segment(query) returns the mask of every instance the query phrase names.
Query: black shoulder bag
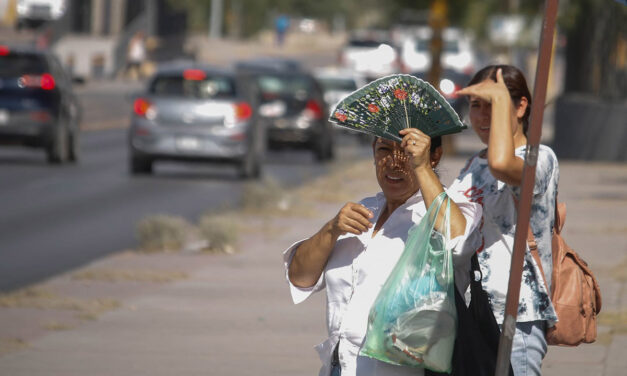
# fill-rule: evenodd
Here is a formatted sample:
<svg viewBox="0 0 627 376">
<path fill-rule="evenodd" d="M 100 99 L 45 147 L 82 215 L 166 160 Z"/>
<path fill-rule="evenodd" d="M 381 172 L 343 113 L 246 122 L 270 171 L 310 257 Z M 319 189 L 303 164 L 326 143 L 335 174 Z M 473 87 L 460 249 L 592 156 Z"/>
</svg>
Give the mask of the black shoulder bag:
<svg viewBox="0 0 627 376">
<path fill-rule="evenodd" d="M 471 261 L 470 281 L 471 301 L 468 308 L 456 287 L 455 290 L 456 308 L 458 319 L 457 337 L 455 342 L 452 363 L 452 371 L 450 375 L 457 376 L 495 376 L 497 354 L 500 335 L 500 330 L 491 308 L 488 295 L 482 287 L 481 280 L 481 273 L 477 256 L 473 254 Z M 425 376 L 448 375 L 443 373 L 438 373 L 425 369 Z M 510 364 L 509 376 L 513 376 L 513 371 Z"/>
</svg>

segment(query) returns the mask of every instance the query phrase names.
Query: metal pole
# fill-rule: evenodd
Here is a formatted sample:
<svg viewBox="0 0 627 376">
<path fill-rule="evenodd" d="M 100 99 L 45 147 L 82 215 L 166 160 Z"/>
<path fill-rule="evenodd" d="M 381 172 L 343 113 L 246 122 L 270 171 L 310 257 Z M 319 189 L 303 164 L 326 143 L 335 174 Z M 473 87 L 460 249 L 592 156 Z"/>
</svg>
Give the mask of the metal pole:
<svg viewBox="0 0 627 376">
<path fill-rule="evenodd" d="M 222 34 L 222 26 L 223 0 L 212 0 L 211 3 L 210 28 L 209 33 L 209 37 L 213 39 L 217 39 L 221 38 Z"/>
<path fill-rule="evenodd" d="M 511 264 L 505 311 L 505 316 L 501 333 L 497 358 L 496 371 L 496 376 L 507 376 L 509 372 L 509 366 L 513 337 L 515 332 L 523 264 L 526 250 L 526 240 L 529 223 L 533 190 L 535 179 L 535 171 L 542 128 L 543 113 L 545 101 L 551 57 L 555 24 L 558 6 L 558 0 L 547 0 L 545 4 L 545 13 L 541 35 L 530 117 L 530 127 L 528 136 L 520 199 L 518 205 L 517 224 Z"/>
</svg>

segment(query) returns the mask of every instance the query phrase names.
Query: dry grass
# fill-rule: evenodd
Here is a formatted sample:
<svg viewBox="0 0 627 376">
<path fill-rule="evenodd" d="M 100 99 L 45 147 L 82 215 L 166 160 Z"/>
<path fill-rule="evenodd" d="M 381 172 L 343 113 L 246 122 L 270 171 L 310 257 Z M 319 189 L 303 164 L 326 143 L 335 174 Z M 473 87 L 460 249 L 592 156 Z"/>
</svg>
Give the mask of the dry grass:
<svg viewBox="0 0 627 376">
<path fill-rule="evenodd" d="M 9 308 L 28 308 L 44 310 L 64 310 L 75 311 L 77 315 L 88 314 L 96 317 L 105 312 L 118 308 L 120 304 L 117 300 L 108 298 L 90 299 L 89 300 L 60 296 L 51 291 L 42 288 L 32 287 L 0 295 L 0 307 Z"/>
<path fill-rule="evenodd" d="M 304 203 L 293 193 L 283 188 L 276 180 L 270 179 L 265 179 L 259 182 L 249 182 L 244 188 L 241 205 L 244 214 L 250 215 L 267 216 L 308 216 L 312 214 L 312 208 Z"/>
<path fill-rule="evenodd" d="M 29 343 L 19 338 L 0 338 L 0 356 L 10 353 L 26 349 L 30 347 Z"/>
<path fill-rule="evenodd" d="M 618 281 L 623 283 L 627 282 L 627 258 L 620 263 L 615 266 L 610 270 L 610 274 L 612 278 Z"/>
<path fill-rule="evenodd" d="M 51 321 L 46 323 L 45 323 L 41 326 L 45 329 L 52 331 L 60 331 L 69 330 L 74 328 L 74 326 L 62 323 L 55 321 Z"/>
<path fill-rule="evenodd" d="M 357 199 L 365 195 L 379 190 L 376 180 L 374 171 L 374 167 L 371 160 L 359 161 L 361 162 L 345 163 L 341 164 L 334 167 L 331 173 L 305 185 L 297 190 L 297 194 L 300 199 L 312 202 L 341 203 Z"/>
<path fill-rule="evenodd" d="M 227 253 L 234 253 L 239 231 L 239 227 L 235 219 L 226 215 L 214 215 L 206 214 L 201 217 L 198 224 L 198 232 L 200 236 L 207 244 L 205 251 Z"/>
<path fill-rule="evenodd" d="M 602 311 L 598 317 L 598 321 L 599 325 L 608 326 L 614 334 L 627 334 L 627 311 L 611 312 L 606 312 Z"/>
<path fill-rule="evenodd" d="M 187 274 L 183 272 L 177 271 L 151 270 L 145 269 L 129 269 L 125 270 L 113 269 L 91 269 L 72 274 L 72 280 L 89 281 L 114 282 L 136 282 L 159 283 L 166 283 L 181 280 L 188 278 Z"/>
<path fill-rule="evenodd" d="M 189 223 L 183 217 L 164 215 L 156 215 L 145 218 L 136 225 L 136 236 L 139 242 L 139 249 L 145 252 L 176 251 L 180 251 L 186 243 L 190 229 Z"/>
</svg>

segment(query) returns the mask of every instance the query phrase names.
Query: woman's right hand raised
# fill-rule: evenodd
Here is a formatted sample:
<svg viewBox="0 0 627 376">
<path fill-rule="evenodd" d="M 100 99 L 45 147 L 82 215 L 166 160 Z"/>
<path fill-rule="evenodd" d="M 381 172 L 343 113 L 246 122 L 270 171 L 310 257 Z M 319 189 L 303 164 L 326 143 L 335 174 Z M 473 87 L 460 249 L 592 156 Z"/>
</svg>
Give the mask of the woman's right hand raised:
<svg viewBox="0 0 627 376">
<path fill-rule="evenodd" d="M 370 220 L 374 218 L 374 214 L 364 206 L 360 204 L 349 202 L 343 206 L 334 218 L 330 222 L 332 234 L 336 237 L 349 233 L 359 235 L 366 231 L 374 225 Z"/>
<path fill-rule="evenodd" d="M 485 80 L 476 84 L 461 89 L 456 92 L 457 95 L 475 96 L 491 103 L 498 98 L 502 98 L 509 99 L 510 97 L 509 92 L 503 78 L 502 69 L 499 68 L 496 73 L 496 82 L 490 79 Z"/>
</svg>

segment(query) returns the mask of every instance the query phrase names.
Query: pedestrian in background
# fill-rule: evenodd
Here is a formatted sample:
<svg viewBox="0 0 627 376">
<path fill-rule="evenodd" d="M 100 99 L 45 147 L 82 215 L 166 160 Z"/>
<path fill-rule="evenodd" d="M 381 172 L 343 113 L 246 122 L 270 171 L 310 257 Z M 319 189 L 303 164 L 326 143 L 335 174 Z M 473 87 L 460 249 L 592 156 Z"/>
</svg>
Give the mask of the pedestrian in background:
<svg viewBox="0 0 627 376">
<path fill-rule="evenodd" d="M 142 65 L 146 58 L 146 48 L 144 35 L 143 31 L 140 30 L 133 35 L 128 44 L 127 59 L 126 75 L 133 79 L 138 79 L 142 78 Z"/>
<path fill-rule="evenodd" d="M 493 65 L 484 68 L 475 74 L 466 88 L 457 93 L 468 96 L 470 105 L 469 117 L 473 130 L 487 147 L 471 157 L 449 189 L 464 195 L 471 201 L 479 203 L 483 206 L 483 218 L 479 229 L 481 241 L 475 245 L 483 276 L 482 283 L 489 296 L 493 311 L 498 323 L 503 325 L 505 306 L 517 218 L 517 208 L 522 180 L 525 154 L 527 150 L 527 133 L 532 99 L 524 76 L 519 69 L 508 65 Z M 550 286 L 552 271 L 552 252 L 551 239 L 559 173 L 558 161 L 553 151 L 545 145 L 540 145 L 536 167 L 530 221 L 530 227 L 535 238 L 542 265 L 537 265 L 528 248 L 525 255 L 515 335 L 512 343 L 511 363 L 516 376 L 541 375 L 541 364 L 547 350 L 544 330 L 558 319 L 543 280 Z"/>
<path fill-rule="evenodd" d="M 283 253 L 287 278 L 294 303 L 300 303 L 316 292 L 325 290 L 327 297 L 326 313 L 327 317 L 328 339 L 316 347 L 323 364 L 320 376 L 421 375 L 425 369 L 392 365 L 359 354 L 367 332 L 369 312 L 380 290 L 403 252 L 410 228 L 421 221 L 430 205 L 444 189 L 434 170 L 442 157 L 441 137 L 431 138 L 415 128 L 401 130 L 402 143 L 377 138 L 373 145 L 376 178 L 382 191 L 375 196 L 366 198 L 356 203 L 348 203 L 314 235 L 293 245 Z M 470 259 L 473 253 L 462 253 L 467 237 L 477 226 L 481 217 L 480 204 L 470 202 L 465 196 L 452 193 L 451 197 L 450 230 L 451 242 L 447 245 L 452 249 L 457 289 L 463 294 L 469 283 Z"/>
</svg>

